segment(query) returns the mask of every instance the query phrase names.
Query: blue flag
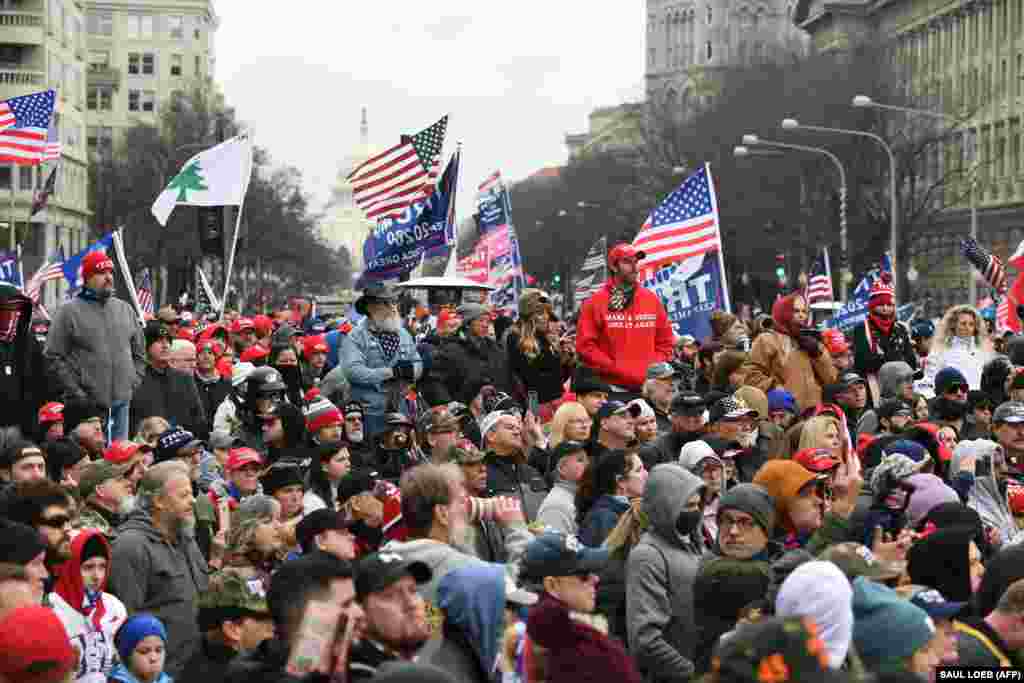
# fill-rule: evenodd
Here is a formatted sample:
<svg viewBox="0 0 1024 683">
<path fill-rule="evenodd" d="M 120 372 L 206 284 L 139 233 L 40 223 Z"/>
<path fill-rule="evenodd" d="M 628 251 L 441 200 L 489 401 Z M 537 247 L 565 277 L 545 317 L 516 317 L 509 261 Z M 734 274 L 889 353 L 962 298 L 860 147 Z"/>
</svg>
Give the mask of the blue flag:
<svg viewBox="0 0 1024 683">
<path fill-rule="evenodd" d="M 679 263 L 659 269 L 654 276 L 643 283 L 645 287 L 655 292 L 662 301 L 676 335 L 691 335 L 700 340 L 711 334 L 710 318 L 714 310 L 724 308 L 724 288 L 716 252 L 709 252 L 704 255 L 697 270 L 688 273 L 682 270 Z M 692 259 L 686 263 L 694 263 Z"/>
<path fill-rule="evenodd" d="M 868 313 L 868 302 L 872 285 L 880 278 L 883 272 L 891 273 L 891 261 L 888 254 L 885 254 L 881 262 L 868 271 L 854 290 L 852 297 L 843 307 L 836 311 L 834 317 L 824 323 L 825 327 L 845 330 L 864 321 Z"/>
<path fill-rule="evenodd" d="M 19 288 L 23 287 L 19 265 L 19 257 L 17 251 L 0 250 L 0 282 L 9 284 Z"/>
<path fill-rule="evenodd" d="M 82 260 L 87 254 L 97 250 L 109 253 L 113 246 L 113 231 L 101 238 L 78 253 L 64 261 L 62 267 L 64 276 L 68 283 L 68 298 L 73 297 L 84 284 L 82 273 Z"/>
</svg>

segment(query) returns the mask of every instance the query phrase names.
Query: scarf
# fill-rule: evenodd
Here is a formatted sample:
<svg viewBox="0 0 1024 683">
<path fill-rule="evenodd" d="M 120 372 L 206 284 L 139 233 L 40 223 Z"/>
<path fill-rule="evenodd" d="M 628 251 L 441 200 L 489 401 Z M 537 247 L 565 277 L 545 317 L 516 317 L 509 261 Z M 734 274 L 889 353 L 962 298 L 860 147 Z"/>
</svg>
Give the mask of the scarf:
<svg viewBox="0 0 1024 683">
<path fill-rule="evenodd" d="M 623 283 L 616 283 L 611 289 L 608 307 L 610 311 L 623 311 L 631 305 L 636 289 L 634 284 Z"/>
<path fill-rule="evenodd" d="M 390 361 L 397 355 L 400 342 L 399 334 L 395 332 L 380 330 L 369 328 L 370 333 L 377 339 L 382 348 L 385 360 Z"/>
<path fill-rule="evenodd" d="M 112 297 L 112 292 L 108 291 L 100 292 L 83 286 L 79 294 L 80 297 L 86 300 L 93 301 L 103 304 Z"/>
<path fill-rule="evenodd" d="M 790 336 L 797 339 L 802 328 L 794 321 L 793 307 L 797 297 L 802 297 L 798 292 L 776 300 L 772 307 L 772 318 L 775 324 L 775 328 L 779 333 Z"/>
<path fill-rule="evenodd" d="M 889 336 L 896 320 L 895 316 L 891 317 L 884 317 L 880 316 L 873 311 L 869 311 L 868 318 L 873 325 L 886 336 Z M 869 325 L 868 333 L 870 338 L 871 333 Z"/>
</svg>

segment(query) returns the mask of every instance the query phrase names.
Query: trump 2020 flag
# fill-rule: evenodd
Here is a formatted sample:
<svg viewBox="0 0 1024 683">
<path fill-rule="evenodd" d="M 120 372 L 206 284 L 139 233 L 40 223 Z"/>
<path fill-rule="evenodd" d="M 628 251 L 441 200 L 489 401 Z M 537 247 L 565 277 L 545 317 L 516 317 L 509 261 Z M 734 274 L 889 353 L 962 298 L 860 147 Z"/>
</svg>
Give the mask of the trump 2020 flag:
<svg viewBox="0 0 1024 683">
<path fill-rule="evenodd" d="M 152 214 L 163 227 L 176 205 L 209 206 L 242 205 L 251 176 L 253 149 L 249 135 L 240 135 L 199 153 L 187 161 L 156 199 L 152 206 Z"/>
</svg>

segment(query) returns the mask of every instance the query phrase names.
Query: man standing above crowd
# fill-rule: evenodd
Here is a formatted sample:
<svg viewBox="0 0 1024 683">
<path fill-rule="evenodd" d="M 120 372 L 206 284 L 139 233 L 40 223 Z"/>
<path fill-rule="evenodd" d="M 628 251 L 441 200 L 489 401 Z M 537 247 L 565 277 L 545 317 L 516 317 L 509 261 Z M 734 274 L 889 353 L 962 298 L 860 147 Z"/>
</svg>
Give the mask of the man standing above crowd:
<svg viewBox="0 0 1024 683">
<path fill-rule="evenodd" d="M 872 285 L 868 303 L 869 313 L 864 322 L 856 327 L 854 333 L 855 369 L 860 375 L 874 382 L 880 370 L 885 363 L 895 361 L 904 361 L 915 371 L 918 366 L 917 354 L 913 345 L 909 328 L 897 320 L 893 285 L 890 277 L 883 276 Z M 879 395 L 879 387 L 873 387 L 871 401 L 877 400 Z"/>
<path fill-rule="evenodd" d="M 608 257 L 608 266 L 611 277 L 600 290 L 584 303 L 580 313 L 577 331 L 577 350 L 583 363 L 597 371 L 603 380 L 610 384 L 614 392 L 639 393 L 645 380 L 648 367 L 653 363 L 670 361 L 673 357 L 674 334 L 663 305 L 656 294 L 638 285 L 638 263 L 646 254 L 623 242 L 612 249 Z"/>
<path fill-rule="evenodd" d="M 113 297 L 114 285 L 113 262 L 103 251 L 93 251 L 82 258 L 82 276 L 84 285 L 76 297 L 58 308 L 48 335 L 45 353 L 53 376 L 65 403 L 70 399 L 81 401 L 92 400 L 102 405 L 109 413 L 111 424 L 109 440 L 127 439 L 129 435 L 129 407 L 133 394 L 146 373 L 144 338 L 132 305 Z"/>
</svg>

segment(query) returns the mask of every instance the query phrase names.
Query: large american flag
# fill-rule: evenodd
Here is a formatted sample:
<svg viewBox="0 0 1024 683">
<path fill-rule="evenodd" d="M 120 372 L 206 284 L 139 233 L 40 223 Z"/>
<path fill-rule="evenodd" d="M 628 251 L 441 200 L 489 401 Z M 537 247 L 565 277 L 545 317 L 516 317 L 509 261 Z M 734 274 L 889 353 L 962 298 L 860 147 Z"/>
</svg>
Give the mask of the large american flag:
<svg viewBox="0 0 1024 683">
<path fill-rule="evenodd" d="M 721 248 L 718 213 L 713 185 L 708 165 L 705 166 L 689 177 L 650 214 L 633 242 L 634 247 L 646 253 L 641 267 L 645 270 L 656 270 L 661 267 Z"/>
<path fill-rule="evenodd" d="M 986 250 L 973 238 L 961 239 L 961 248 L 966 258 L 982 275 L 987 283 L 998 292 L 1006 291 L 1007 283 L 1006 271 L 1000 259 Z"/>
<path fill-rule="evenodd" d="M 823 302 L 830 302 L 834 300 L 833 293 L 833 286 L 828 259 L 827 248 L 823 248 L 822 253 L 816 258 L 807 282 L 805 297 L 808 303 Z"/>
<path fill-rule="evenodd" d="M 62 152 L 62 145 L 55 121 L 52 120 L 48 129 L 46 144 L 43 155 L 43 161 L 51 161 L 60 159 Z"/>
<path fill-rule="evenodd" d="M 347 178 L 352 182 L 355 204 L 372 220 L 398 216 L 405 209 L 417 201 L 429 197 L 440 171 L 441 155 L 449 117 L 445 116 L 433 125 L 411 137 L 403 135 L 399 144 L 357 166 Z"/>
<path fill-rule="evenodd" d="M 58 280 L 64 277 L 63 266 L 64 259 L 62 248 L 53 254 L 36 272 L 29 280 L 25 289 L 26 296 L 30 298 L 34 304 L 41 306 L 40 302 L 42 288 L 46 282 L 53 280 Z"/>
<path fill-rule="evenodd" d="M 42 92 L 10 99 L 0 103 L 0 161 L 20 165 L 37 165 L 42 162 L 46 148 L 48 133 L 55 103 L 55 90 L 48 90 Z"/>
<path fill-rule="evenodd" d="M 137 297 L 144 314 L 153 314 L 155 310 L 154 305 L 152 280 L 150 270 L 146 269 L 143 275 L 140 283 L 137 289 Z"/>
</svg>

